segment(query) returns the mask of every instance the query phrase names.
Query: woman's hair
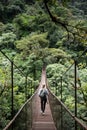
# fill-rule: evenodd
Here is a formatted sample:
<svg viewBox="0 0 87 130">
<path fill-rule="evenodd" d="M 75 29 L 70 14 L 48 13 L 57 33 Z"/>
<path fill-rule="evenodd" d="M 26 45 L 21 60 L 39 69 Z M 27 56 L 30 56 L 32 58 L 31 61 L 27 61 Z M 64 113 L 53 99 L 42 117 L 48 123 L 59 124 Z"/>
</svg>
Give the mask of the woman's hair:
<svg viewBox="0 0 87 130">
<path fill-rule="evenodd" d="M 44 83 L 42 87 L 43 87 L 44 89 L 45 85 Z"/>
</svg>

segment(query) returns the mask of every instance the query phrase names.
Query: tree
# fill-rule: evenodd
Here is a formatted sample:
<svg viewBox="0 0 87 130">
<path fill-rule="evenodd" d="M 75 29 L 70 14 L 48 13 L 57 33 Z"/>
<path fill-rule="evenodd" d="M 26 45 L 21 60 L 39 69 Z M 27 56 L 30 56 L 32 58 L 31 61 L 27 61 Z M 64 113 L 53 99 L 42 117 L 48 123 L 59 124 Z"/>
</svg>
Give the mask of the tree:
<svg viewBox="0 0 87 130">
<path fill-rule="evenodd" d="M 13 48 L 14 50 L 14 42 L 16 39 L 16 35 L 12 32 L 8 32 L 10 33 L 3 33 L 1 37 L 0 35 L 0 45 L 2 49 L 3 47 L 3 49 L 7 47 L 8 48 Z"/>
<path fill-rule="evenodd" d="M 47 33 L 41 33 L 43 34 L 35 33 L 31 33 L 30 35 L 25 37 L 18 41 L 16 41 L 16 45 L 19 50 L 21 50 L 21 54 L 22 54 L 24 58 L 30 54 L 33 53 L 37 56 L 36 57 L 40 58 L 38 57 L 41 55 L 43 54 L 41 54 L 43 49 L 49 46 L 49 41 L 45 38 L 47 37 Z"/>
<path fill-rule="evenodd" d="M 54 10 L 50 9 L 54 7 L 52 6 L 57 7 L 58 3 L 58 2 L 51 0 L 47 1 L 49 0 L 43 0 L 44 4 L 51 19 L 54 23 L 59 25 L 63 27 L 67 33 L 67 39 L 68 41 L 71 37 L 72 35 L 73 41 L 72 41 L 74 44 L 74 38 L 75 40 L 78 35 L 78 38 L 85 39 L 86 41 L 87 37 L 86 36 L 87 26 L 85 26 L 85 29 L 83 27 L 81 23 L 81 22 L 80 18 L 78 22 L 77 20 L 77 23 L 75 23 L 75 19 L 74 18 L 74 23 L 73 25 L 71 19 L 70 21 L 66 19 L 64 19 L 58 16 L 60 15 L 56 14 L 57 13 L 52 11 Z M 68 1 L 69 0 L 65 1 L 62 1 L 63 5 L 65 5 Z M 71 14 L 70 18 L 73 19 L 72 15 Z M 82 23 L 85 25 L 84 22 Z M 52 3 L 53 1 L 53 5 Z"/>
</svg>

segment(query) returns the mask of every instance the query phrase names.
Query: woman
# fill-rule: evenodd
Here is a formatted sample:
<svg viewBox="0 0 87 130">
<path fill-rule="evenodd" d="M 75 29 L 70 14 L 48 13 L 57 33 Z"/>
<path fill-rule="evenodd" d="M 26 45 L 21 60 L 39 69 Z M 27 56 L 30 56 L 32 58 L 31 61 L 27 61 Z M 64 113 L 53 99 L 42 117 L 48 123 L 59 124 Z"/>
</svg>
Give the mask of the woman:
<svg viewBox="0 0 87 130">
<path fill-rule="evenodd" d="M 44 84 L 41 89 L 40 89 L 38 94 L 40 98 L 41 102 L 41 113 L 44 115 L 46 104 L 47 101 L 48 103 L 47 99 L 48 101 L 48 91 L 45 86 L 45 84 Z"/>
</svg>

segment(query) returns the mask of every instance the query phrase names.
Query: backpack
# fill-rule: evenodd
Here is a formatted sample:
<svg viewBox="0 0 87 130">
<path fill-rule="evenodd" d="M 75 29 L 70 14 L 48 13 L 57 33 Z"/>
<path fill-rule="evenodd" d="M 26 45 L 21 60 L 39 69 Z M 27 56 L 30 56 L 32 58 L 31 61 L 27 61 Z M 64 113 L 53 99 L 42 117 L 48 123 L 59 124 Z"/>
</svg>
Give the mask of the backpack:
<svg viewBox="0 0 87 130">
<path fill-rule="evenodd" d="M 40 92 L 39 96 L 42 97 L 46 96 L 46 95 L 43 89 L 40 91 Z"/>
</svg>

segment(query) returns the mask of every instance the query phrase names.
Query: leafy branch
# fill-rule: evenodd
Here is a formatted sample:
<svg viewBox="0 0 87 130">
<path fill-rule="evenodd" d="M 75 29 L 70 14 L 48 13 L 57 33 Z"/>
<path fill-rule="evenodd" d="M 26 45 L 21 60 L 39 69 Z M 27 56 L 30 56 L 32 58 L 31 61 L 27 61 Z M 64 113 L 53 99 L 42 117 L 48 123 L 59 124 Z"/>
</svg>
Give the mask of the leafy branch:
<svg viewBox="0 0 87 130">
<path fill-rule="evenodd" d="M 44 4 L 49 15 L 51 19 L 54 23 L 59 24 L 64 28 L 65 28 L 65 29 L 67 32 L 67 38 L 69 41 L 70 35 L 73 35 L 73 43 L 75 41 L 76 37 L 77 36 L 81 38 L 84 38 L 84 36 L 87 41 L 87 38 L 85 36 L 87 35 L 85 35 L 87 31 L 87 30 L 86 26 L 84 29 L 83 26 L 81 28 L 81 21 L 76 24 L 77 25 L 72 25 L 67 22 L 69 21 L 63 20 L 59 17 L 57 15 L 53 15 L 50 9 L 49 8 L 48 2 L 49 4 L 48 0 L 43 0 Z"/>
</svg>

